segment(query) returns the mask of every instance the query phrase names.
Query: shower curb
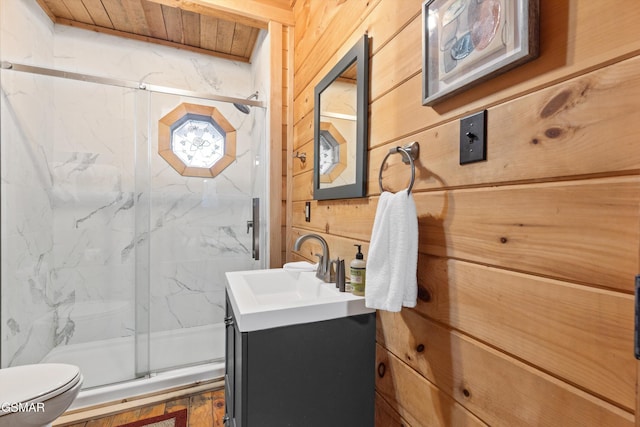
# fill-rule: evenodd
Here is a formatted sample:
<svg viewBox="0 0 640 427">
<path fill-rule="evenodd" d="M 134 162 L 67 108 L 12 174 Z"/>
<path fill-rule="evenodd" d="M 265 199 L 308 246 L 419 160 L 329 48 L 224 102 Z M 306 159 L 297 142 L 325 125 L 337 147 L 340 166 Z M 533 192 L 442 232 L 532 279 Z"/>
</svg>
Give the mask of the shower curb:
<svg viewBox="0 0 640 427">
<path fill-rule="evenodd" d="M 162 392 L 130 397 L 120 400 L 101 404 L 70 411 L 64 414 L 52 423 L 52 427 L 63 427 L 117 414 L 141 407 L 157 404 L 166 401 L 210 391 L 220 390 L 224 388 L 224 380 L 214 380 L 196 385 L 179 387 L 172 390 Z"/>
</svg>

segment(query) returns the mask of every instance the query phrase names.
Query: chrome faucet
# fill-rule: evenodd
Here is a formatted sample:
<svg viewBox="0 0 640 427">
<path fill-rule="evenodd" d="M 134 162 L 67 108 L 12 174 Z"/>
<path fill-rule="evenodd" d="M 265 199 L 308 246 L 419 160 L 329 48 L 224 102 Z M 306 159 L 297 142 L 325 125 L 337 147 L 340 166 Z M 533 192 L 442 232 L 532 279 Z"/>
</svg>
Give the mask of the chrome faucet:
<svg viewBox="0 0 640 427">
<path fill-rule="evenodd" d="M 323 254 L 315 254 L 319 259 L 319 263 L 316 272 L 316 277 L 328 283 L 332 283 L 335 282 L 335 272 L 331 269 L 332 263 L 330 259 L 328 244 L 325 239 L 319 235 L 315 234 L 306 234 L 301 236 L 295 241 L 293 249 L 297 251 L 299 250 L 302 243 L 309 239 L 315 239 L 319 241 L 322 247 Z"/>
</svg>

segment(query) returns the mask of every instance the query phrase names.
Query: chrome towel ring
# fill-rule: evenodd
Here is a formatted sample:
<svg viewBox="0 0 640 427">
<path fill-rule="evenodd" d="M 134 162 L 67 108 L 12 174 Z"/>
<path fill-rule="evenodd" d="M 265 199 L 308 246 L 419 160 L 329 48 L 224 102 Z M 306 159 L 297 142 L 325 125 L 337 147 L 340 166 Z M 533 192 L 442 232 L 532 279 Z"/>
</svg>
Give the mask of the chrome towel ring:
<svg viewBox="0 0 640 427">
<path fill-rule="evenodd" d="M 382 181 L 382 173 L 386 162 L 389 156 L 396 153 L 401 153 L 403 163 L 411 165 L 411 180 L 407 189 L 407 194 L 410 194 L 415 181 L 415 161 L 419 155 L 419 142 L 413 142 L 402 147 L 395 147 L 389 150 L 382 162 L 379 172 L 379 181 L 380 191 L 384 192 Z"/>
</svg>

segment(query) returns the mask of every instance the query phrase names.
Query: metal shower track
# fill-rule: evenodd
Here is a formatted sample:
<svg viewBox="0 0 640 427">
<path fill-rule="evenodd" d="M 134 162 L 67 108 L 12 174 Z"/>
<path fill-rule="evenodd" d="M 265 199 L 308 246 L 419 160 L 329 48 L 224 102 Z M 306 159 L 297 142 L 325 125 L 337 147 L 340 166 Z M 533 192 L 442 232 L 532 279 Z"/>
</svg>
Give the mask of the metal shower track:
<svg viewBox="0 0 640 427">
<path fill-rule="evenodd" d="M 265 108 L 263 102 L 245 99 L 192 91 L 150 84 L 143 82 L 138 82 L 101 77 L 40 67 L 2 61 L 0 64 L 1 69 L 58 77 L 68 79 L 134 89 L 145 90 L 152 92 L 197 98 L 224 102 L 229 103 L 235 103 Z"/>
</svg>

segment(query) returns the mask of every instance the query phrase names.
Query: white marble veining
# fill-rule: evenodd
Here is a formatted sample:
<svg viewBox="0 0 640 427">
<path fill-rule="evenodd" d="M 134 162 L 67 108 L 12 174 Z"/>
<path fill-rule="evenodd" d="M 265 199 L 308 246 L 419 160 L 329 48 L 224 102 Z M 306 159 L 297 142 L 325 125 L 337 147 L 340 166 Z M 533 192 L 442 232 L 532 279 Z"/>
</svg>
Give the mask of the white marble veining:
<svg viewBox="0 0 640 427">
<path fill-rule="evenodd" d="M 268 183 L 265 173 L 267 124 L 264 109 L 252 107 L 248 116 L 225 103 L 3 70 L 0 75 L 1 235 L 2 245 L 0 327 L 1 367 L 39 362 L 56 347 L 134 335 L 135 331 L 151 333 L 221 323 L 224 313 L 225 272 L 262 267 L 265 263 L 252 260 L 250 235 L 246 231 L 246 221 L 251 219 L 251 197 L 262 196 L 264 224 Z M 34 2 L 3 0 L 0 4 L 0 60 L 207 93 L 244 98 L 253 92 L 268 93 L 268 36 L 260 34 L 253 64 L 239 63 L 170 48 L 52 24 Z M 215 106 L 237 130 L 237 159 L 216 178 L 182 177 L 157 154 L 157 121 L 183 101 Z M 172 343 L 152 344 L 149 368 L 159 367 L 162 352 Z M 150 326 L 136 324 L 134 302 L 137 297 L 137 308 L 149 314 Z M 263 246 L 269 237 L 261 236 Z"/>
</svg>

